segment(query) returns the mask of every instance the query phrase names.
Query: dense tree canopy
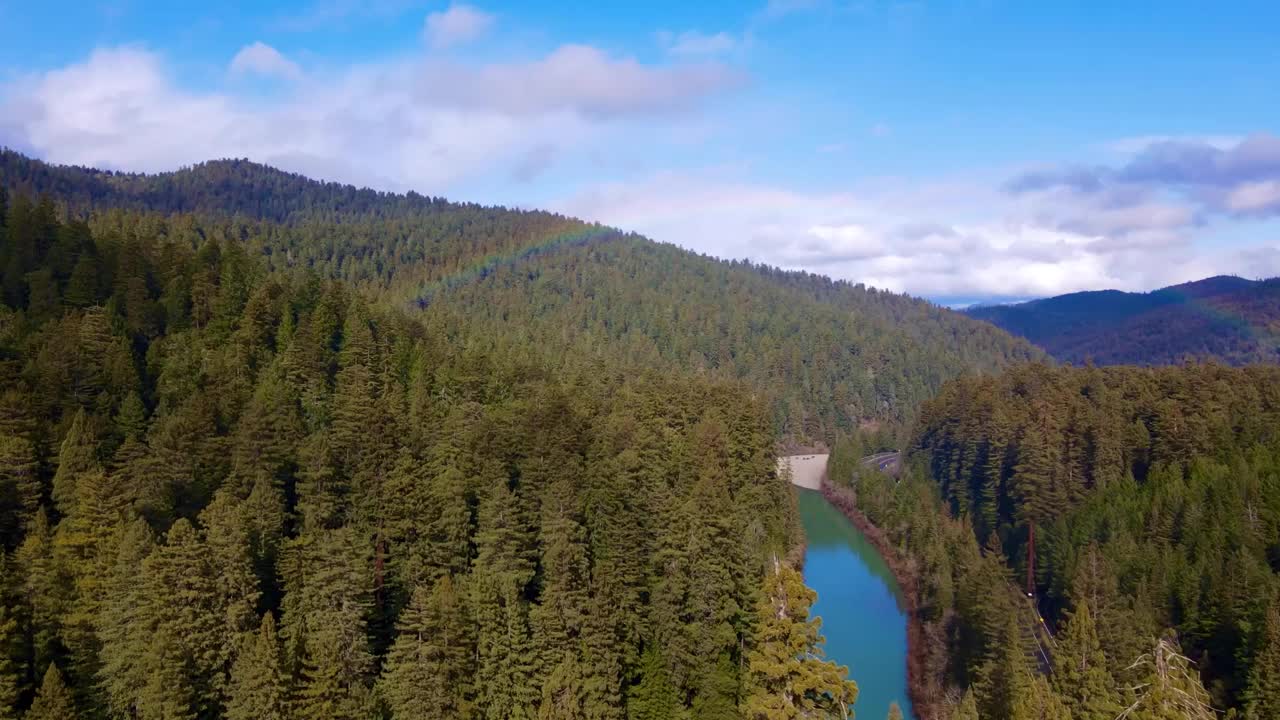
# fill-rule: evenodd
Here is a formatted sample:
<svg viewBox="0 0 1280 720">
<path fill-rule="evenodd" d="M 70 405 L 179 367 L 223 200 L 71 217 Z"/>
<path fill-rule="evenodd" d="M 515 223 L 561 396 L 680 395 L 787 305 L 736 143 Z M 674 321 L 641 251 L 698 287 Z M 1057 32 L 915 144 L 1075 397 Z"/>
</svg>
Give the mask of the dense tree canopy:
<svg viewBox="0 0 1280 720">
<path fill-rule="evenodd" d="M 698 372 L 746 383 L 767 398 L 776 423 L 785 436 L 819 440 L 869 421 L 906 419 L 948 379 L 971 370 L 991 371 L 1041 354 L 1031 346 L 986 324 L 913 298 L 812 275 L 741 262 L 722 261 L 558 215 L 454 203 L 413 195 L 393 195 L 307 179 L 245 161 L 214 161 L 172 173 L 136 175 L 48 165 L 11 152 L 0 152 L 0 186 L 31 195 L 47 192 L 81 218 L 92 211 L 90 223 L 103 232 L 123 233 L 117 209 L 157 211 L 148 232 L 190 242 L 195 236 L 234 242 L 247 257 L 262 257 L 271 270 L 292 271 L 303 267 L 405 308 L 421 307 L 427 325 L 455 342 L 484 349 L 497 357 L 536 355 L 548 367 L 590 356 L 612 366 Z M 103 258 L 62 252 L 57 255 L 58 291 L 85 307 Z M 52 286 L 38 276 L 28 292 L 23 248 L 4 260 L 9 296 L 47 293 Z"/>
<path fill-rule="evenodd" d="M 85 222 L 61 220 L 53 205 L 14 197 L 0 222 L 8 282 L 0 327 L 0 715 L 30 708 L 28 717 L 215 718 L 562 718 L 737 717 L 752 685 L 748 657 L 760 651 L 758 608 L 770 557 L 785 555 L 798 541 L 793 499 L 774 471 L 774 430 L 767 401 L 738 381 L 670 372 L 640 372 L 587 354 L 547 367 L 538 357 L 496 354 L 304 267 L 275 268 L 258 254 L 265 238 L 222 234 L 223 227 L 120 211 Z"/>
<path fill-rule="evenodd" d="M 1159 368 L 1051 368 L 1030 364 L 999 376 L 954 382 L 923 410 L 915 442 L 919 463 L 936 482 L 940 501 L 920 501 L 960 520 L 972 536 L 988 539 L 986 557 L 999 557 L 1003 579 L 984 582 L 987 587 L 1007 585 L 1013 568 L 1020 587 L 1029 573 L 1040 610 L 1058 631 L 1051 684 L 1074 713 L 1094 717 L 1132 706 L 1133 717 L 1165 717 L 1166 699 L 1133 697 L 1126 689 L 1143 684 L 1143 672 L 1158 673 L 1154 689 L 1178 695 L 1177 683 L 1204 680 L 1203 704 L 1257 713 L 1274 706 L 1275 608 L 1280 599 L 1280 368 L 1259 366 L 1236 369 L 1209 364 Z M 881 490 L 874 479 L 860 486 L 860 497 L 886 525 L 904 523 L 916 528 L 911 554 L 946 571 L 950 564 L 921 529 L 939 523 L 890 500 L 904 489 Z M 965 619 L 963 603 L 976 586 L 957 600 L 962 625 L 983 645 L 1000 636 L 979 617 Z M 978 668 L 973 656 L 960 644 L 960 665 Z M 965 581 L 953 578 L 935 584 L 940 594 Z"/>
</svg>

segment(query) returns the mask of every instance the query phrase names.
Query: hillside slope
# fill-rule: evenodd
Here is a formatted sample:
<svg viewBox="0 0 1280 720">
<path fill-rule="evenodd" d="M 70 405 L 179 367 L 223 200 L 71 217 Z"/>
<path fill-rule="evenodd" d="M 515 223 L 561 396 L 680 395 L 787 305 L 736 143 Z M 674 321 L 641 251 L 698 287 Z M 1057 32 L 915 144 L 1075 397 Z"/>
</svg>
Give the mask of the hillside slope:
<svg viewBox="0 0 1280 720">
<path fill-rule="evenodd" d="M 559 215 L 451 203 L 414 195 L 400 196 L 315 181 L 245 161 L 217 161 L 158 175 L 119 174 L 50 165 L 9 152 L 0 154 L 0 184 L 16 195 L 52 194 L 91 224 L 125 233 L 132 216 L 119 210 L 156 212 L 170 235 L 200 233 L 245 240 L 246 250 L 276 270 L 312 270 L 404 307 L 419 306 L 431 324 L 458 342 L 498 354 L 537 355 L 554 364 L 596 362 L 612 367 L 693 369 L 723 378 L 745 380 L 771 401 L 777 425 L 790 437 L 823 437 L 866 421 L 905 419 L 946 380 L 971 371 L 986 372 L 1042 355 L 1032 346 L 988 325 L 920 300 L 808 274 L 715 259 Z M 6 268 L 5 281 L 9 293 L 23 292 L 24 278 Z"/>
<path fill-rule="evenodd" d="M 1217 709 L 1242 709 L 1241 717 L 1278 718 L 1280 695 L 1271 692 L 1280 654 L 1280 367 L 1258 365 L 1239 369 L 1207 363 L 1155 368 L 1135 367 L 1051 368 L 1033 363 L 996 376 L 951 382 L 922 411 L 914 446 L 916 468 L 927 468 L 954 517 L 972 526 L 972 537 L 987 538 L 987 557 L 1007 559 L 1019 586 L 1030 579 L 1042 614 L 1057 630 L 1055 687 L 1073 707 L 1093 707 L 1082 717 L 1114 717 L 1144 694 L 1143 663 L 1134 663 L 1160 637 L 1173 640 L 1194 663 Z M 956 647 L 958 664 L 979 667 L 1010 641 L 988 631 L 987 644 Z M 1090 658 L 1102 658 L 1088 686 L 1064 666 L 1077 660 L 1084 629 L 1093 634 Z M 966 603 L 977 612 L 960 611 L 961 638 L 982 634 L 984 611 L 971 591 Z M 996 710 L 1000 698 L 976 688 L 985 717 L 1011 717 Z M 874 497 L 876 490 L 859 485 L 859 494 Z"/>
<path fill-rule="evenodd" d="M 1091 359 L 1098 364 L 1175 364 L 1189 357 L 1218 360 L 1232 364 L 1280 362 L 1280 279 L 1252 281 L 1236 277 L 1219 276 L 1146 293 L 1126 293 L 1113 290 L 1077 293 L 1013 305 L 978 307 L 967 311 L 970 316 L 985 320 L 1035 343 L 1061 361 L 1079 364 Z"/>
<path fill-rule="evenodd" d="M 312 273 L 273 269 L 245 249 L 268 247 L 269 240 L 146 215 L 115 213 L 90 225 L 57 220 L 51 203 L 8 202 L 0 191 L 0 250 L 9 276 L 23 279 L 0 296 L 0 717 L 79 718 L 325 719 L 710 717 L 707 706 L 729 716 L 773 693 L 752 653 L 775 657 L 774 603 L 804 622 L 809 602 L 793 569 L 774 567 L 800 540 L 793 494 L 776 476 L 769 409 L 744 385 L 675 372 L 550 368 L 462 348 L 418 317 Z M 806 666 L 826 672 L 825 692 L 847 704 L 855 691 L 841 668 L 818 666 L 807 649 Z"/>
</svg>

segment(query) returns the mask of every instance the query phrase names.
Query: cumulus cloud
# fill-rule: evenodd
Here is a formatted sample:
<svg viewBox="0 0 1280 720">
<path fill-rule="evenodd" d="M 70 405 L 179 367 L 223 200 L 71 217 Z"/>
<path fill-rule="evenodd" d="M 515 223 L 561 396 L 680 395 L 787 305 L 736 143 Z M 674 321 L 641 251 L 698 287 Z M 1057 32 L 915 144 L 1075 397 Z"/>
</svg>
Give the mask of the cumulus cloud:
<svg viewBox="0 0 1280 720">
<path fill-rule="evenodd" d="M 442 49 L 474 41 L 485 34 L 494 22 L 494 16 L 469 5 L 454 3 L 446 10 L 432 13 L 427 16 L 424 27 L 424 37 L 433 48 Z"/>
<path fill-rule="evenodd" d="M 1224 138 L 1172 139 L 1156 138 L 1120 166 L 1105 165 L 1043 168 L 1029 171 L 1010 179 L 1005 188 L 1015 194 L 1064 190 L 1080 194 L 1151 193 L 1179 193 L 1203 211 L 1237 215 L 1280 215 L 1280 194 L 1276 190 L 1276 183 L 1280 183 L 1280 137 L 1260 132 L 1228 144 Z"/>
<path fill-rule="evenodd" d="M 1255 182 L 1247 182 L 1236 187 L 1226 194 L 1224 203 L 1229 210 L 1244 214 L 1269 212 L 1280 208 L 1280 180 L 1266 180 Z"/>
<path fill-rule="evenodd" d="M 707 34 L 696 31 L 687 31 L 676 34 L 668 31 L 661 31 L 657 36 L 659 44 L 669 53 L 675 56 L 686 57 L 706 57 L 726 54 L 735 49 L 738 43 L 735 37 L 726 32 Z"/>
<path fill-rule="evenodd" d="M 797 192 L 783 188 L 735 180 L 726 172 L 661 173 L 640 181 L 608 184 L 585 191 L 558 207 L 562 211 L 640 231 L 657 239 L 726 258 L 745 258 L 790 269 L 804 269 L 888 289 L 940 298 L 953 297 L 1022 298 L 1101 288 L 1143 290 L 1240 268 L 1243 256 L 1228 253 L 1206 254 L 1196 247 L 1185 210 L 1175 206 L 1152 205 L 1130 216 L 1122 207 L 1086 226 L 1073 227 L 1038 204 L 1007 196 L 998 189 L 959 181 L 912 184 L 878 183 L 833 193 Z"/>
<path fill-rule="evenodd" d="M 322 77 L 302 76 L 271 101 L 250 101 L 225 91 L 186 91 L 171 79 L 162 56 L 136 47 L 97 50 L 81 63 L 21 78 L 1 89 L 0 144 L 23 148 L 52 161 L 157 172 L 216 157 L 243 156 L 320 177 L 390 189 L 445 192 L 455 184 L 490 172 L 527 178 L 549 166 L 566 138 L 572 138 L 572 148 L 584 152 L 608 149 L 610 136 L 629 117 L 642 116 L 658 127 L 652 116 L 695 108 L 706 96 L 729 88 L 734 79 L 717 66 L 652 66 L 573 44 L 531 61 L 486 65 L 462 65 L 436 60 L 409 60 L 351 67 Z M 282 68 L 268 51 L 254 50 L 231 65 L 256 72 Z"/>
<path fill-rule="evenodd" d="M 259 41 L 244 47 L 233 58 L 229 67 L 231 72 L 237 74 L 251 74 L 288 79 L 295 79 L 301 76 L 301 69 L 297 64 L 287 58 L 274 48 Z"/>
<path fill-rule="evenodd" d="M 437 54 L 305 73 L 269 46 L 255 43 L 231 58 L 230 71 L 292 78 L 273 99 L 241 97 L 230 90 L 188 90 L 172 79 L 163 56 L 135 47 L 103 49 L 72 65 L 21 77 L 0 87 L 0 142 L 57 162 L 147 171 L 166 170 L 211 158 L 244 156 L 316 177 L 391 189 L 457 196 L 459 187 L 498 180 L 521 198 L 535 192 L 567 193 L 543 205 L 722 257 L 751 259 L 932 297 L 1027 297 L 1098 288 L 1145 289 L 1223 272 L 1280 273 L 1280 248 L 1260 241 L 1235 250 L 1204 248 L 1204 239 L 1223 218 L 1272 218 L 1280 214 L 1280 139 L 1265 133 L 1227 143 L 1161 137 L 1107 165 L 1039 168 L 1008 180 L 968 176 L 910 181 L 885 178 L 823 191 L 802 191 L 747 179 L 746 167 L 658 172 L 598 183 L 601 168 L 622 151 L 658 157 L 654 147 L 703 122 L 697 111 L 710 99 L 745 81 L 725 64 L 703 61 L 652 64 L 583 45 L 565 45 L 543 56 L 495 63 L 467 63 Z M 593 169 L 566 189 L 560 174 L 573 166 Z M 556 182 L 532 183 L 552 173 Z"/>
</svg>

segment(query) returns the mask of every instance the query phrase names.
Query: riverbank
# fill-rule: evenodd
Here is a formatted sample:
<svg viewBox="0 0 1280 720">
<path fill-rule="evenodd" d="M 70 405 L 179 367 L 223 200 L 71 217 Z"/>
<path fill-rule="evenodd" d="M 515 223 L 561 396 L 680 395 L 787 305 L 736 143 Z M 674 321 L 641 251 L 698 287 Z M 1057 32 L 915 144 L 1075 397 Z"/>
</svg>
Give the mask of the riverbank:
<svg viewBox="0 0 1280 720">
<path fill-rule="evenodd" d="M 940 636 L 939 629 L 926 624 L 920 617 L 919 575 L 913 562 L 901 555 L 887 533 L 873 523 L 857 507 L 855 489 L 837 486 L 828 481 L 821 486 L 821 494 L 856 527 L 879 553 L 894 576 L 903 594 L 907 616 L 907 684 L 908 694 L 918 720 L 941 720 L 945 717 L 941 686 L 935 674 L 928 672 L 929 667 L 941 667 L 945 665 L 945 642 Z"/>
</svg>

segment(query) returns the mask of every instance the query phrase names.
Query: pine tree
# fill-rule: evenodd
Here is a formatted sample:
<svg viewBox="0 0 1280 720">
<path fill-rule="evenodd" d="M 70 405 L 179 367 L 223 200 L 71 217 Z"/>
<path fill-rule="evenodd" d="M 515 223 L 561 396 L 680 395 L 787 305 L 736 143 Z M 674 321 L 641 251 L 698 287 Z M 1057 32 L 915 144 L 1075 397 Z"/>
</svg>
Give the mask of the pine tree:
<svg viewBox="0 0 1280 720">
<path fill-rule="evenodd" d="M 201 702 L 178 639 L 172 637 L 168 628 L 161 627 L 156 633 L 148 638 L 146 654 L 142 656 L 145 679 L 138 691 L 134 706 L 139 720 L 196 720 L 201 714 L 198 710 Z M 214 714 L 216 708 L 206 707 L 204 715 Z"/>
<path fill-rule="evenodd" d="M 204 528 L 203 546 L 206 552 L 209 571 L 217 580 L 217 590 L 213 597 L 206 598 L 216 609 L 222 621 L 221 632 L 223 648 L 221 666 L 227 668 L 230 658 L 230 649 L 239 644 L 243 637 L 253 632 L 258 620 L 256 608 L 261 595 L 254 565 L 252 528 L 244 506 L 227 489 L 216 492 L 213 500 L 200 514 L 199 519 Z"/>
<path fill-rule="evenodd" d="M 264 371 L 251 400 L 239 422 L 233 453 L 236 471 L 250 478 L 260 473 L 276 479 L 295 462 L 298 444 L 303 432 L 297 398 L 284 379 L 282 370 L 273 366 Z"/>
<path fill-rule="evenodd" d="M 107 577 L 105 599 L 100 609 L 96 625 L 102 645 L 102 653 L 98 677 L 111 712 L 120 716 L 130 716 L 136 713 L 137 701 L 148 680 L 148 667 L 145 660 L 150 648 L 151 615 L 146 605 L 147 593 L 139 581 L 144 559 L 152 552 L 154 544 L 150 529 L 144 520 L 137 518 L 124 527 L 116 545 L 114 562 Z"/>
<path fill-rule="evenodd" d="M 11 530 L 7 533 L 10 542 L 17 542 L 17 532 L 33 518 L 41 499 L 41 489 L 35 448 L 27 438 L 14 435 L 0 435 L 0 527 Z"/>
<path fill-rule="evenodd" d="M 72 389 L 76 400 L 83 407 L 91 407 L 106 387 L 105 359 L 112 344 L 110 320 L 105 309 L 98 307 L 90 307 L 83 312 L 79 323 Z"/>
<path fill-rule="evenodd" d="M 306 640 L 306 648 L 298 690 L 293 705 L 293 719 L 298 720 L 361 720 L 361 705 L 362 695 L 359 678 L 350 674 L 348 664 L 341 656 L 346 641 L 337 634 L 326 629 L 318 629 L 309 633 Z"/>
<path fill-rule="evenodd" d="M 1008 720 L 1070 720 L 1073 716 L 1071 711 L 1055 693 L 1044 676 L 1038 674 L 1030 678 L 1023 693 L 1013 699 L 1012 713 Z M 1084 717 L 1111 717 L 1106 715 L 1085 715 Z"/>
<path fill-rule="evenodd" d="M 641 681 L 629 689 L 626 703 L 628 720 L 666 720 L 682 717 L 684 710 L 678 689 L 671 681 L 662 653 L 650 645 L 642 655 L 639 671 Z"/>
<path fill-rule="evenodd" d="M 977 670 L 976 687 L 984 716 L 1021 720 L 1019 712 L 1026 709 L 1018 703 L 1033 698 L 1032 673 L 1022 646 L 1016 614 L 1010 614 L 1005 617 L 1004 629 L 996 638 L 996 646 L 989 651 L 989 656 Z"/>
<path fill-rule="evenodd" d="M 397 720 L 439 720 L 470 717 L 472 712 L 470 697 L 474 669 L 471 662 L 473 655 L 469 629 L 461 597 L 455 590 L 452 579 L 446 575 L 441 578 L 429 592 L 423 587 L 417 588 L 398 622 L 396 639 L 387 657 L 380 686 L 381 692 Z"/>
<path fill-rule="evenodd" d="M 1267 612 L 1261 649 L 1253 660 L 1249 681 L 1244 694 L 1245 708 L 1244 716 L 1248 720 L 1259 720 L 1280 717 L 1280 598 L 1273 599 Z"/>
<path fill-rule="evenodd" d="M 741 720 L 742 714 L 739 708 L 741 698 L 737 664 L 728 652 L 722 652 L 713 663 L 705 663 L 696 681 L 696 690 L 690 708 L 690 716 L 702 720 Z"/>
<path fill-rule="evenodd" d="M 142 633 L 153 627 L 156 638 L 168 638 L 168 643 L 151 652 L 153 657 L 162 652 L 161 663 L 177 665 L 177 682 L 191 694 L 191 701 L 204 713 L 216 707 L 225 689 L 225 674 L 234 644 L 228 641 L 227 609 L 221 601 L 221 582 L 216 573 L 209 550 L 189 521 L 180 518 L 170 529 L 165 542 L 143 562 L 144 601 L 146 605 Z M 168 694 L 157 707 L 165 706 L 173 700 Z"/>
<path fill-rule="evenodd" d="M 81 253 L 75 264 L 67 283 L 63 298 L 66 303 L 75 307 L 87 307 L 98 304 L 100 297 L 99 284 L 100 280 L 98 259 L 92 251 L 86 251 Z"/>
<path fill-rule="evenodd" d="M 587 621 L 589 572 L 585 532 L 577 517 L 573 488 L 566 479 L 556 479 L 547 490 L 542 527 L 542 550 L 543 582 L 539 604 L 530 612 L 535 634 L 534 641 L 543 657 L 541 665 L 550 669 L 577 653 L 576 640 Z"/>
<path fill-rule="evenodd" d="M 7 720 L 17 717 L 17 704 L 20 688 L 19 665 L 15 660 L 21 639 L 19 622 L 21 610 L 16 601 L 13 584 L 13 568 L 7 555 L 0 553 L 0 718 Z"/>
<path fill-rule="evenodd" d="M 1077 610 L 1069 616 L 1064 632 L 1060 635 L 1053 655 L 1054 671 L 1052 678 L 1054 687 L 1076 717 L 1115 717 L 1122 708 L 1116 693 L 1117 684 L 1107 667 L 1106 658 L 1102 651 L 1095 625 L 1087 602 L 1079 605 Z"/>
<path fill-rule="evenodd" d="M 430 500 L 438 510 L 430 525 L 430 537 L 431 563 L 438 571 L 459 575 L 469 570 L 471 559 L 471 539 L 474 532 L 474 524 L 468 498 L 468 484 L 466 476 L 455 468 L 449 467 L 432 479 L 430 486 Z"/>
<path fill-rule="evenodd" d="M 73 720 L 78 716 L 71 693 L 56 665 L 51 663 L 45 673 L 32 705 L 25 715 L 23 720 Z"/>
<path fill-rule="evenodd" d="M 281 628 L 289 674 L 295 677 L 295 709 L 301 702 L 316 719 L 328 711 L 352 713 L 368 698 L 368 686 L 374 664 L 367 621 L 373 592 L 373 564 L 366 529 L 348 526 L 330 530 L 308 530 L 283 545 L 280 552 L 280 574 L 284 587 Z"/>
<path fill-rule="evenodd" d="M 90 423 L 90 419 L 83 409 L 79 409 L 74 417 L 72 424 L 61 444 L 58 459 L 58 467 L 53 479 L 52 490 L 52 498 L 58 511 L 64 515 L 72 513 L 76 502 L 76 486 L 79 476 L 98 468 L 97 449 L 97 440 Z"/>
<path fill-rule="evenodd" d="M 746 716 L 752 720 L 779 720 L 804 717 L 846 718 L 858 695 L 857 685 L 847 678 L 847 669 L 823 660 L 821 650 L 820 619 L 809 619 L 809 610 L 817 594 L 805 587 L 799 573 L 775 560 L 774 569 L 766 577 L 763 597 L 757 611 L 758 630 L 754 646 L 748 654 L 749 690 L 744 706 Z"/>
<path fill-rule="evenodd" d="M 33 665 L 50 661 L 62 654 L 59 637 L 66 608 L 70 601 L 71 589 L 55 558 L 53 536 L 47 514 L 42 507 L 37 513 L 15 555 L 16 564 L 20 569 L 22 580 L 21 592 L 25 606 L 30 613 Z"/>
<path fill-rule="evenodd" d="M 145 433 L 147 420 L 146 409 L 141 399 L 136 391 L 130 391 L 121 403 L 115 418 L 115 428 L 119 437 L 124 438 L 142 439 Z"/>
<path fill-rule="evenodd" d="M 472 584 L 473 606 L 478 625 L 477 642 L 478 676 L 486 681 L 479 684 L 477 702 L 482 715 L 488 720 L 531 718 L 537 705 L 538 690 L 534 683 L 534 674 L 537 662 L 536 651 L 530 632 L 529 605 L 524 596 L 527 587 L 534 577 L 532 555 L 535 545 L 528 522 L 517 498 L 507 486 L 505 480 L 495 477 L 495 482 L 480 507 L 479 529 L 476 539 L 478 550 Z"/>
<path fill-rule="evenodd" d="M 272 614 L 268 612 L 263 617 L 258 632 L 245 642 L 231 668 L 226 714 L 227 720 L 286 720 L 289 694 L 281 664 L 281 652 Z"/>
</svg>

